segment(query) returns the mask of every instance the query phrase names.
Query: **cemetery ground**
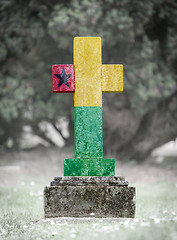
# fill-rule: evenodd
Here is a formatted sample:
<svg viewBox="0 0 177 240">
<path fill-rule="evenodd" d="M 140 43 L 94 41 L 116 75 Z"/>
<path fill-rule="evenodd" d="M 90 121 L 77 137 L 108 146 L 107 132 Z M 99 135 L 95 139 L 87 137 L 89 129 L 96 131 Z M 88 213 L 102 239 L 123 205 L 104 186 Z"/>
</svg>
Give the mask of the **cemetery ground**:
<svg viewBox="0 0 177 240">
<path fill-rule="evenodd" d="M 136 215 L 135 219 L 93 219 L 94 213 L 91 214 L 91 218 L 81 219 L 71 219 L 67 218 L 55 219 L 43 219 L 43 188 L 56 176 L 61 176 L 63 172 L 63 162 L 64 158 L 73 157 L 69 150 L 62 151 L 55 148 L 48 149 L 44 148 L 39 148 L 34 150 L 17 152 L 0 152 L 0 159 L 0 239 L 59 239 L 63 240 L 74 239 L 107 239 L 144 239 L 157 239 L 161 240 L 166 239 L 177 239 L 177 161 L 168 160 L 155 165 L 154 161 L 138 164 L 134 161 L 130 161 L 126 163 L 116 162 L 116 175 L 123 175 L 128 180 L 130 185 L 136 187 Z"/>
</svg>

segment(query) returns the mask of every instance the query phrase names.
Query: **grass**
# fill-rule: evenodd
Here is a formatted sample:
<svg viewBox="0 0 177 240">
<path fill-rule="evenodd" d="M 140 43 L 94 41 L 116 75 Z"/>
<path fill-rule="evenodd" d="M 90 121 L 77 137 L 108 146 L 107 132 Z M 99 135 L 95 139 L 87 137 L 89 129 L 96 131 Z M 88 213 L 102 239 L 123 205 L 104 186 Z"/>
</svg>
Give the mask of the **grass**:
<svg viewBox="0 0 177 240">
<path fill-rule="evenodd" d="M 137 190 L 137 203 L 136 218 L 132 220 L 132 219 L 119 220 L 115 219 L 94 219 L 90 220 L 76 219 L 59 219 L 55 220 L 53 219 L 43 220 L 43 185 L 32 182 L 22 182 L 22 185 L 17 188 L 11 187 L 0 187 L 0 239 L 60 239 L 64 240 L 73 239 L 126 239 L 154 239 L 158 240 L 169 239 L 177 240 L 177 190 L 176 183 L 166 182 L 161 182 L 163 181 L 152 184 L 143 183 L 136 186 Z"/>
<path fill-rule="evenodd" d="M 89 240 L 106 240 L 119 239 L 124 240 L 128 239 L 141 240 L 151 239 L 158 240 L 177 240 L 177 175 L 174 167 L 170 171 L 169 166 L 160 167 L 149 165 L 140 165 L 122 164 L 117 162 L 117 175 L 124 175 L 131 185 L 136 187 L 136 219 L 84 219 L 43 219 L 43 190 L 45 185 L 55 176 L 61 176 L 63 171 L 63 158 L 73 157 L 54 149 L 38 149 L 33 151 L 24 151 L 17 153 L 6 153 L 1 156 L 0 168 L 0 240 L 6 239 L 25 240 L 55 239 L 60 240 L 80 239 Z M 3 170 L 3 166 L 18 166 L 19 168 Z M 3 180 L 8 180 L 4 185 Z"/>
</svg>

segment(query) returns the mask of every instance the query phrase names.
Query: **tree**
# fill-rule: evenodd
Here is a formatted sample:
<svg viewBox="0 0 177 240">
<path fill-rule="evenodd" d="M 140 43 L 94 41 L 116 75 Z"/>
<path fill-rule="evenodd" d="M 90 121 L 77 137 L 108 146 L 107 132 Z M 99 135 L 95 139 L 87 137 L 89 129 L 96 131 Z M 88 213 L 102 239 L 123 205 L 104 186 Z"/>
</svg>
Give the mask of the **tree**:
<svg viewBox="0 0 177 240">
<path fill-rule="evenodd" d="M 1 97 L 0 110 L 1 121 L 0 138 L 1 143 L 5 145 L 8 137 L 11 136 L 14 140 L 14 146 L 17 146 L 23 125 L 27 124 L 32 126 L 35 132 L 45 137 L 39 128 L 39 121 L 46 120 L 50 122 L 61 132 L 56 125 L 58 116 L 65 116 L 70 121 L 70 131 L 73 135 L 73 96 L 65 94 L 51 94 L 51 64 L 56 63 L 72 63 L 72 41 L 74 36 L 101 36 L 103 43 L 103 63 L 124 63 L 124 94 L 104 94 L 103 114 L 104 122 L 104 148 L 106 154 L 111 153 L 117 155 L 121 159 L 133 159 L 141 160 L 148 156 L 152 149 L 172 139 L 176 138 L 177 134 L 176 118 L 177 114 L 177 71 L 175 67 L 177 57 L 176 38 L 177 5 L 175 1 L 157 0 L 143 2 L 139 1 L 133 2 L 129 0 L 122 1 L 106 0 L 91 0 L 55 1 L 29 0 L 25 1 L 13 1 L 1 3 L 0 20 L 0 62 L 2 63 L 0 96 Z"/>
</svg>

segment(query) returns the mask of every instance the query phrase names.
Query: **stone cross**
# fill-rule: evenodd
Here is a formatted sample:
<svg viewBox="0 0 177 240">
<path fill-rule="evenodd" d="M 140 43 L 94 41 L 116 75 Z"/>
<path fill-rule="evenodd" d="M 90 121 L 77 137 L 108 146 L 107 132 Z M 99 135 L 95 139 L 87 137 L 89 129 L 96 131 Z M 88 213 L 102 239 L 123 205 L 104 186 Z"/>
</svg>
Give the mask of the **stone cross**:
<svg viewBox="0 0 177 240">
<path fill-rule="evenodd" d="M 102 115 L 102 92 L 123 92 L 123 65 L 118 65 L 102 64 L 101 49 L 101 37 L 74 37 L 74 64 L 52 65 L 53 93 L 74 92 L 74 118 L 75 140 L 75 159 L 64 159 L 64 176 L 114 176 L 115 172 L 115 159 L 103 159 L 103 138 Z"/>
</svg>

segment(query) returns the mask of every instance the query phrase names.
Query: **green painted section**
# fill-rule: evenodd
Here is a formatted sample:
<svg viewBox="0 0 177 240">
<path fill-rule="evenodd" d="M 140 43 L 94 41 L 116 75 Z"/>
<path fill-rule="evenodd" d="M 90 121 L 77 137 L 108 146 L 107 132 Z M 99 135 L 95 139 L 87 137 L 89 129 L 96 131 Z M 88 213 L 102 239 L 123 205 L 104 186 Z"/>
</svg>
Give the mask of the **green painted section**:
<svg viewBox="0 0 177 240">
<path fill-rule="evenodd" d="M 64 176 L 114 176 L 115 174 L 115 160 L 113 159 L 104 159 L 102 158 L 98 159 L 94 159 L 90 158 L 92 159 L 65 159 L 64 162 Z"/>
<path fill-rule="evenodd" d="M 103 156 L 103 139 L 102 118 L 102 107 L 74 107 L 74 111 L 75 133 L 75 158 L 102 158 Z"/>
<path fill-rule="evenodd" d="M 103 140 L 102 117 L 102 107 L 82 107 L 74 107 L 75 129 L 75 159 L 64 159 L 64 176 L 115 176 L 115 159 L 103 159 Z"/>
</svg>

